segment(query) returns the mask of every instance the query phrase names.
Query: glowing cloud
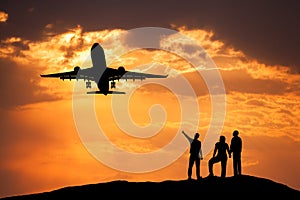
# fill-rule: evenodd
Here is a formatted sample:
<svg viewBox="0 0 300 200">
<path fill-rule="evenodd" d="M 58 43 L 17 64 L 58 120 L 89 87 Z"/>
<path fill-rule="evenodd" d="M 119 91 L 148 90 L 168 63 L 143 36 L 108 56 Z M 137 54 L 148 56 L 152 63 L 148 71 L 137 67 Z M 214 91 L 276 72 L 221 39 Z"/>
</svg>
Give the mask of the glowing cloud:
<svg viewBox="0 0 300 200">
<path fill-rule="evenodd" d="M 8 19 L 8 14 L 6 12 L 2 11 L 0 11 L 0 22 L 6 22 Z"/>
</svg>

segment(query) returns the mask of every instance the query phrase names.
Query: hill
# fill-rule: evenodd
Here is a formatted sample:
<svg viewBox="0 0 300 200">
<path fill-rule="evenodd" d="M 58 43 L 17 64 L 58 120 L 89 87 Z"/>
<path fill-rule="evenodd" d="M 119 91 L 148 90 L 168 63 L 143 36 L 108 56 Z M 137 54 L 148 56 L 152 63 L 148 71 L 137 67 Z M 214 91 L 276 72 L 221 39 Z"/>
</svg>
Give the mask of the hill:
<svg viewBox="0 0 300 200">
<path fill-rule="evenodd" d="M 195 198 L 196 194 L 200 197 L 204 195 L 206 197 L 211 196 L 211 198 L 218 197 L 230 197 L 231 199 L 245 197 L 259 197 L 263 196 L 270 197 L 291 197 L 293 194 L 293 199 L 300 199 L 300 191 L 291 188 L 285 185 L 263 178 L 246 175 L 243 175 L 239 177 L 228 177 L 224 178 L 216 177 L 207 177 L 200 180 L 168 180 L 160 182 L 131 182 L 120 180 L 104 183 L 92 184 L 77 186 L 66 187 L 48 192 L 8 197 L 3 198 L 0 200 L 47 200 L 67 198 L 68 199 L 99 199 L 104 197 L 115 198 L 119 197 L 124 198 L 140 198 L 138 199 L 146 198 L 175 197 L 191 197 Z"/>
</svg>

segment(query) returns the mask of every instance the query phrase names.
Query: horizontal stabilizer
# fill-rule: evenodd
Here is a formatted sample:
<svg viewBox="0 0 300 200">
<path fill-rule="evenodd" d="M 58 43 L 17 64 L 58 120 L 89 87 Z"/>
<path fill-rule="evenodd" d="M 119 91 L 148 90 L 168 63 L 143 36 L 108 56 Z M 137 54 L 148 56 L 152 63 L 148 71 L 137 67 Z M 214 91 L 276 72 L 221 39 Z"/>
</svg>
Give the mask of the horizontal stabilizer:
<svg viewBox="0 0 300 200">
<path fill-rule="evenodd" d="M 125 92 L 115 91 L 109 91 L 104 93 L 101 91 L 89 91 L 91 92 L 87 92 L 87 94 L 105 94 L 103 95 L 112 94 L 125 94 Z"/>
</svg>

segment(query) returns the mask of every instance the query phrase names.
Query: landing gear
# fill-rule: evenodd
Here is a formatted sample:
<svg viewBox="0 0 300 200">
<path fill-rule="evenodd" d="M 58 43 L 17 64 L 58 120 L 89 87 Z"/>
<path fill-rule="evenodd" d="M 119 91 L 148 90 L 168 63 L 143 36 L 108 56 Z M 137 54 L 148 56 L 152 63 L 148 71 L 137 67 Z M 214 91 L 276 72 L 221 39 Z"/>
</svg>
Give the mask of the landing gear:
<svg viewBox="0 0 300 200">
<path fill-rule="evenodd" d="M 86 88 L 91 88 L 91 83 L 92 82 L 88 81 L 86 83 Z"/>
<path fill-rule="evenodd" d="M 116 84 L 113 80 L 111 83 L 111 89 L 114 88 L 116 88 Z"/>
</svg>

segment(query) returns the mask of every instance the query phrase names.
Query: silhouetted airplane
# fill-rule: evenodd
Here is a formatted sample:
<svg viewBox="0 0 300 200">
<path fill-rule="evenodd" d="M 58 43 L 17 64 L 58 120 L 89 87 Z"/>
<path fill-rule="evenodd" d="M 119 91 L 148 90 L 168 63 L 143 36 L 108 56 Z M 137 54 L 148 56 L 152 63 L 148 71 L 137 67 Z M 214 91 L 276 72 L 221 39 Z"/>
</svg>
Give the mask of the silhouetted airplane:
<svg viewBox="0 0 300 200">
<path fill-rule="evenodd" d="M 109 82 L 111 82 L 111 88 L 115 88 L 115 80 L 126 79 L 124 80 L 131 79 L 133 80 L 138 79 L 143 80 L 147 78 L 165 78 L 169 75 L 162 75 L 143 73 L 138 72 L 128 71 L 122 66 L 117 69 L 110 68 L 106 66 L 106 61 L 104 51 L 99 43 L 94 43 L 91 48 L 92 67 L 84 69 L 82 69 L 78 66 L 74 67 L 73 71 L 64 72 L 49 74 L 41 75 L 41 77 L 50 77 L 59 78 L 63 80 L 66 79 L 83 79 L 86 83 L 86 88 L 91 88 L 91 81 L 95 81 L 98 87 L 99 91 L 95 91 L 87 92 L 89 94 L 105 94 L 103 95 L 112 94 L 125 94 L 125 92 L 121 92 L 109 90 Z"/>
</svg>

